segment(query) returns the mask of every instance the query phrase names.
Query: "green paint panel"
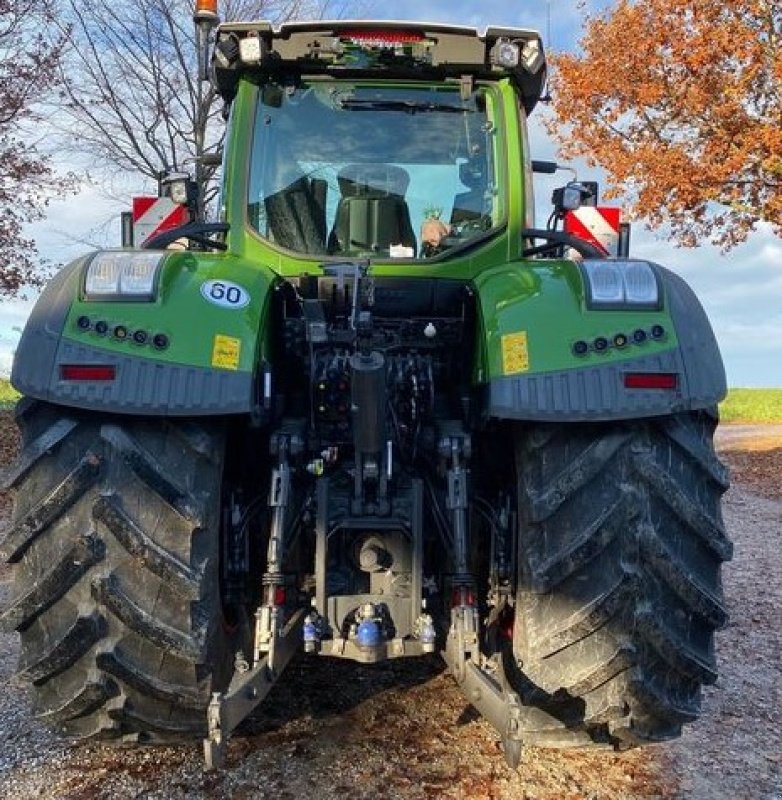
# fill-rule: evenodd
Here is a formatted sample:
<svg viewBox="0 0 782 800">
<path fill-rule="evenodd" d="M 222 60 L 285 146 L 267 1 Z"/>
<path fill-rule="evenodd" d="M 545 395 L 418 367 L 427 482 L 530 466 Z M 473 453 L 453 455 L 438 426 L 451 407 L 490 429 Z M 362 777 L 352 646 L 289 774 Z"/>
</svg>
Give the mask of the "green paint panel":
<svg viewBox="0 0 782 800">
<path fill-rule="evenodd" d="M 72 305 L 63 334 L 68 339 L 112 352 L 146 357 L 159 362 L 252 371 L 258 358 L 256 350 L 267 304 L 268 291 L 275 275 L 258 265 L 228 254 L 193 253 L 171 253 L 162 266 L 157 299 L 153 302 L 91 301 L 77 299 Z M 227 280 L 248 292 L 251 300 L 242 308 L 222 308 L 202 296 L 201 288 L 208 280 Z M 170 344 L 165 350 L 155 349 L 150 342 L 141 346 L 132 341 L 132 333 L 139 330 L 146 331 L 150 339 L 159 332 L 168 337 Z M 125 326 L 130 336 L 119 341 L 112 333 L 117 325 Z M 109 333 L 102 337 L 93 328 L 99 320 L 108 323 Z M 81 331 L 77 322 L 83 315 L 91 319 L 92 329 Z"/>
<path fill-rule="evenodd" d="M 514 373 L 539 373 L 580 368 L 633 358 L 674 349 L 678 344 L 672 320 L 666 311 L 607 310 L 595 311 L 586 309 L 582 279 L 578 266 L 572 261 L 531 262 L 526 261 L 486 270 L 475 281 L 479 297 L 485 344 L 486 362 L 474 377 L 479 382 Z M 590 352 L 584 356 L 576 356 L 572 349 L 575 342 L 581 340 L 591 343 L 600 336 L 612 341 L 615 334 L 624 334 L 629 340 L 636 329 L 650 330 L 653 325 L 662 325 L 667 334 L 660 341 L 648 341 L 641 345 L 629 344 L 622 348 L 611 347 L 602 353 Z M 505 364 L 503 364 L 503 341 L 505 345 Z M 526 341 L 517 336 L 526 333 Z M 526 349 L 526 363 L 522 357 Z"/>
</svg>

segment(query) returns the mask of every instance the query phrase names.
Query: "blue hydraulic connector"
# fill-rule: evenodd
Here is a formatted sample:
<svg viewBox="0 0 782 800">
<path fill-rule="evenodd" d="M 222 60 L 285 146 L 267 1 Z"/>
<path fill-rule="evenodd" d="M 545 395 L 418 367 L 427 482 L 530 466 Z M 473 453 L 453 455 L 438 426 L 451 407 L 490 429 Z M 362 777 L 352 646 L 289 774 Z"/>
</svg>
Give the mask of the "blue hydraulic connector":
<svg viewBox="0 0 782 800">
<path fill-rule="evenodd" d="M 381 641 L 381 631 L 380 626 L 376 621 L 365 619 L 358 626 L 356 634 L 356 642 L 359 647 L 364 648 L 373 648 L 378 646 Z"/>
<path fill-rule="evenodd" d="M 321 618 L 315 612 L 305 617 L 302 629 L 302 634 L 305 652 L 310 653 L 314 652 L 319 648 L 322 632 L 322 623 Z"/>
</svg>

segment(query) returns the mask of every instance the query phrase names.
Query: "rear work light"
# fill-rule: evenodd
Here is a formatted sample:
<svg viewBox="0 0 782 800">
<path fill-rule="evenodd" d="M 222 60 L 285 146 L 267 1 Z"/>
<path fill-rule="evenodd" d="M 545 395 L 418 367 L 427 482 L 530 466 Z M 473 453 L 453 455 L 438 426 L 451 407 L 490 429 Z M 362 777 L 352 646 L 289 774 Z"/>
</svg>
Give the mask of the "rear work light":
<svg viewBox="0 0 782 800">
<path fill-rule="evenodd" d="M 60 365 L 60 376 L 61 380 L 70 381 L 111 381 L 115 380 L 116 374 L 116 367 L 113 365 Z"/>
<path fill-rule="evenodd" d="M 628 389 L 649 389 L 672 390 L 676 389 L 678 385 L 678 374 L 674 373 L 624 373 L 624 386 Z"/>
<path fill-rule="evenodd" d="M 585 279 L 587 307 L 591 309 L 644 309 L 653 310 L 661 307 L 661 294 L 656 273 L 650 262 L 617 259 L 595 260 L 585 259 L 581 264 L 581 269 Z"/>
<path fill-rule="evenodd" d="M 149 251 L 125 251 L 118 250 L 98 252 L 92 257 L 86 268 L 84 276 L 84 299 L 90 301 L 104 300 L 113 301 L 126 301 L 131 300 L 152 302 L 155 298 L 158 274 L 165 255 Z"/>
</svg>

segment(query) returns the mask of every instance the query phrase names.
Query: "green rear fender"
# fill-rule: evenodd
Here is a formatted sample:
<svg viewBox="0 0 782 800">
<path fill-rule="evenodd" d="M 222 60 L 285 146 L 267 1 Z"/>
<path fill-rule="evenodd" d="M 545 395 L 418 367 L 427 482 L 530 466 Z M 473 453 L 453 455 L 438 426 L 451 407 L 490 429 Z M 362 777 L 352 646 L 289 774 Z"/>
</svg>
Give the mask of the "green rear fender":
<svg viewBox="0 0 782 800">
<path fill-rule="evenodd" d="M 238 413 L 251 412 L 264 403 L 262 375 L 270 344 L 261 333 L 265 329 L 274 274 L 269 270 L 230 254 L 168 252 L 160 269 L 156 299 L 152 302 L 90 301 L 83 297 L 83 277 L 90 255 L 67 265 L 47 286 L 32 313 L 19 344 L 12 374 L 12 383 L 23 394 L 68 405 L 142 414 L 171 415 Z M 69 380 L 62 368 L 71 365 L 113 366 L 113 379 Z"/>
<path fill-rule="evenodd" d="M 663 302 L 660 310 L 588 310 L 584 282 L 579 266 L 570 260 L 556 261 L 519 261 L 488 270 L 475 279 L 481 321 L 478 364 L 474 376 L 475 383 L 488 387 L 488 415 L 499 418 L 569 421 L 634 418 L 714 406 L 726 393 L 724 367 L 709 322 L 690 288 L 677 276 L 658 265 L 653 265 L 662 286 Z M 626 373 L 676 375 L 674 389 L 627 389 Z M 587 353 L 577 354 L 576 343 L 587 343 Z"/>
</svg>

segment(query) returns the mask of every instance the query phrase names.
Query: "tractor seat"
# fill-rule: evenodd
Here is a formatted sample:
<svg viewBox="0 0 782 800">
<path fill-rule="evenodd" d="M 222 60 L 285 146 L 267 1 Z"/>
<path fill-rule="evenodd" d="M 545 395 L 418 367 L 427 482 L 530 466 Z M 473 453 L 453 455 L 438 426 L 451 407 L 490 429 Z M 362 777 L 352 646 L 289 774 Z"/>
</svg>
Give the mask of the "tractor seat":
<svg viewBox="0 0 782 800">
<path fill-rule="evenodd" d="M 337 176 L 341 196 L 337 208 L 334 225 L 329 238 L 329 253 L 376 253 L 387 254 L 391 245 L 403 245 L 416 251 L 416 240 L 410 218 L 409 209 L 404 198 L 410 179 L 408 173 L 402 168 L 392 165 L 354 164 L 343 168 Z"/>
</svg>

